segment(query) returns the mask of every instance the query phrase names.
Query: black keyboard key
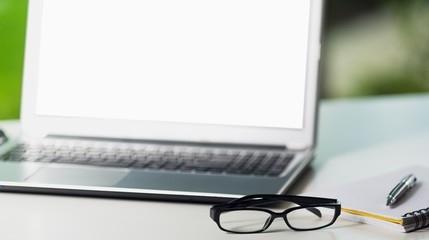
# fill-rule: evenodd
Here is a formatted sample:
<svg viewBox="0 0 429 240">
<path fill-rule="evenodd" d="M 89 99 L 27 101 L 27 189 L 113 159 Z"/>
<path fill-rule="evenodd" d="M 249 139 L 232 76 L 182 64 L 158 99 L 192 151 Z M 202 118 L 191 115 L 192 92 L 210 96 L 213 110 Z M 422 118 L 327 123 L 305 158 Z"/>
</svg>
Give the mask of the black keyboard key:
<svg viewBox="0 0 429 240">
<path fill-rule="evenodd" d="M 85 158 L 86 157 L 85 153 L 81 152 L 71 152 L 71 154 L 70 155 L 76 158 Z"/>
<path fill-rule="evenodd" d="M 3 159 L 7 161 L 25 161 L 25 157 L 24 156 L 16 155 L 6 155 L 0 158 Z"/>
<path fill-rule="evenodd" d="M 55 162 L 60 163 L 70 163 L 74 162 L 75 158 L 70 156 L 61 156 L 60 158 L 59 156 Z"/>
<path fill-rule="evenodd" d="M 131 167 L 136 168 L 146 168 L 146 166 L 151 162 L 145 158 L 146 159 L 136 159 L 132 165 L 131 166 Z"/>
<path fill-rule="evenodd" d="M 269 172 L 266 174 L 269 176 L 277 176 L 283 172 L 284 170 L 284 168 L 279 168 L 273 167 L 275 168 L 271 168 Z"/>
<path fill-rule="evenodd" d="M 223 161 L 196 161 L 194 162 L 188 162 L 183 164 L 187 167 L 203 170 L 201 169 L 226 169 L 230 163 L 231 162 Z"/>
<path fill-rule="evenodd" d="M 46 157 L 52 157 L 56 156 L 56 152 L 53 150 L 48 150 L 46 151 L 42 151 L 41 154 L 42 155 Z"/>
<path fill-rule="evenodd" d="M 264 159 L 266 158 L 266 154 L 261 154 L 263 155 L 258 155 L 253 157 L 246 161 L 246 162 L 243 167 L 246 172 L 254 170 L 263 160 Z"/>
<path fill-rule="evenodd" d="M 274 164 L 271 167 L 267 175 L 272 176 L 277 176 L 281 174 L 286 168 L 294 157 L 294 155 L 293 154 L 289 154 L 278 158 Z"/>
<path fill-rule="evenodd" d="M 159 154 L 152 154 L 148 156 L 148 160 L 156 162 L 161 161 L 163 161 L 163 156 Z"/>
<path fill-rule="evenodd" d="M 284 168 L 290 163 L 294 156 L 295 155 L 289 154 L 279 158 L 274 165 L 278 166 L 276 167 Z"/>
<path fill-rule="evenodd" d="M 25 156 L 23 160 L 22 158 L 23 161 L 30 162 L 36 162 L 40 160 L 40 157 L 38 156 L 26 156 L 26 158 Z"/>
<path fill-rule="evenodd" d="M 164 164 L 164 162 L 160 160 L 161 161 L 151 161 L 146 167 L 146 168 L 151 169 L 161 169 Z"/>
<path fill-rule="evenodd" d="M 40 157 L 38 160 L 38 162 L 43 162 L 48 163 L 53 162 L 55 161 L 57 157 L 53 156 L 42 156 L 44 157 Z"/>
<path fill-rule="evenodd" d="M 86 156 L 82 157 L 75 157 L 72 163 L 81 164 L 87 164 L 88 162 L 88 157 L 84 157 Z"/>
<path fill-rule="evenodd" d="M 89 163 L 89 164 L 97 166 L 114 167 L 122 167 L 126 168 L 126 167 L 130 166 L 131 163 L 127 161 L 110 162 L 98 161 L 100 162 L 93 162 Z"/>
<path fill-rule="evenodd" d="M 175 170 L 180 168 L 182 164 L 183 163 L 181 163 L 177 161 L 172 161 L 167 163 L 161 168 L 168 170 Z"/>
<path fill-rule="evenodd" d="M 211 153 L 206 154 L 200 153 L 195 153 L 194 155 L 193 153 L 193 158 L 196 160 L 201 161 L 205 161 L 209 160 L 212 156 Z"/>
<path fill-rule="evenodd" d="M 190 162 L 194 161 L 194 158 L 190 156 L 180 156 L 178 160 L 182 162 Z"/>
</svg>

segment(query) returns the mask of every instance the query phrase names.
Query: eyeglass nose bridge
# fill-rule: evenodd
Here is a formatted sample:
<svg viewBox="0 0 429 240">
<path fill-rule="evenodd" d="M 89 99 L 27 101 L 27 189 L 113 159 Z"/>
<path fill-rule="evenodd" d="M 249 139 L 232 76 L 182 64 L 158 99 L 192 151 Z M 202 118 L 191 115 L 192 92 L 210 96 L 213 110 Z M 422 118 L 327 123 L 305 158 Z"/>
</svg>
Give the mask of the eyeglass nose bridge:
<svg viewBox="0 0 429 240">
<path fill-rule="evenodd" d="M 275 219 L 279 218 L 283 218 L 289 228 L 290 226 L 288 222 L 286 217 L 287 211 L 283 211 L 285 212 L 271 212 L 271 216 L 268 218 L 267 219 L 264 225 L 263 230 L 266 230 L 272 223 Z"/>
<path fill-rule="evenodd" d="M 275 216 L 277 217 L 275 218 L 282 217 L 286 224 L 289 228 L 295 230 L 295 228 L 291 226 L 288 220 L 287 215 L 287 214 L 293 210 L 294 209 L 288 209 L 280 213 L 277 213 L 275 214 L 279 216 Z"/>
</svg>

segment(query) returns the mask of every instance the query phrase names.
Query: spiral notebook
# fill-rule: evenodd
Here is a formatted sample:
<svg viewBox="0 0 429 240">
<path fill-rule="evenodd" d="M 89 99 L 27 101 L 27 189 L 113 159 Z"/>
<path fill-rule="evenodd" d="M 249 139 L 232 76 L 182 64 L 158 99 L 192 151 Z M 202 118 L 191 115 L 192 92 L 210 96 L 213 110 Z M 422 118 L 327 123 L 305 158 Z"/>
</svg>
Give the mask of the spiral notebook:
<svg viewBox="0 0 429 240">
<path fill-rule="evenodd" d="M 342 203 L 342 209 L 341 218 L 386 228 L 403 232 L 409 232 L 424 228 L 429 226 L 429 168 L 421 166 L 412 166 L 375 177 L 348 184 L 312 194 L 327 197 L 337 198 Z M 415 174 L 417 178 L 417 184 L 408 192 L 392 207 L 386 206 L 386 202 L 387 196 L 391 189 L 406 175 L 411 173 Z"/>
</svg>

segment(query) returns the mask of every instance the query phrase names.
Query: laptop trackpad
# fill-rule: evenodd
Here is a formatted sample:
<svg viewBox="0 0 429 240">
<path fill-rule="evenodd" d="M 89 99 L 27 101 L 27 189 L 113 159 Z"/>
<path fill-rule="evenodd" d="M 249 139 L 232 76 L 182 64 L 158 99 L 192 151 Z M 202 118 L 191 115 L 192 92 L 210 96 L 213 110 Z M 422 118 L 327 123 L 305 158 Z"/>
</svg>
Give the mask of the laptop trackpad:
<svg viewBox="0 0 429 240">
<path fill-rule="evenodd" d="M 49 166 L 41 168 L 37 173 L 32 176 L 26 180 L 27 182 L 42 183 L 52 184 L 75 185 L 98 186 L 112 186 L 114 185 L 127 175 L 129 171 L 125 169 L 123 170 L 112 169 L 110 170 L 105 168 L 101 169 L 75 166 L 77 167 L 55 166 Z"/>
</svg>

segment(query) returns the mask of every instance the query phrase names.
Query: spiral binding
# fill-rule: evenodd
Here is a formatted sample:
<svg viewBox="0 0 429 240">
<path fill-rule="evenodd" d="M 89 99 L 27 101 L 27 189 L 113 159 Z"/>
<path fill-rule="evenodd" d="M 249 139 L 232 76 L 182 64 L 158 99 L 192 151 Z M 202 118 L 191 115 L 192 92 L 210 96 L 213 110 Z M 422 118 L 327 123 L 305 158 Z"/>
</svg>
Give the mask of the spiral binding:
<svg viewBox="0 0 429 240">
<path fill-rule="evenodd" d="M 412 230 L 416 230 L 429 226 L 429 207 L 427 208 L 425 208 L 415 211 L 404 214 L 403 217 L 413 217 L 414 219 L 415 226 Z"/>
</svg>

